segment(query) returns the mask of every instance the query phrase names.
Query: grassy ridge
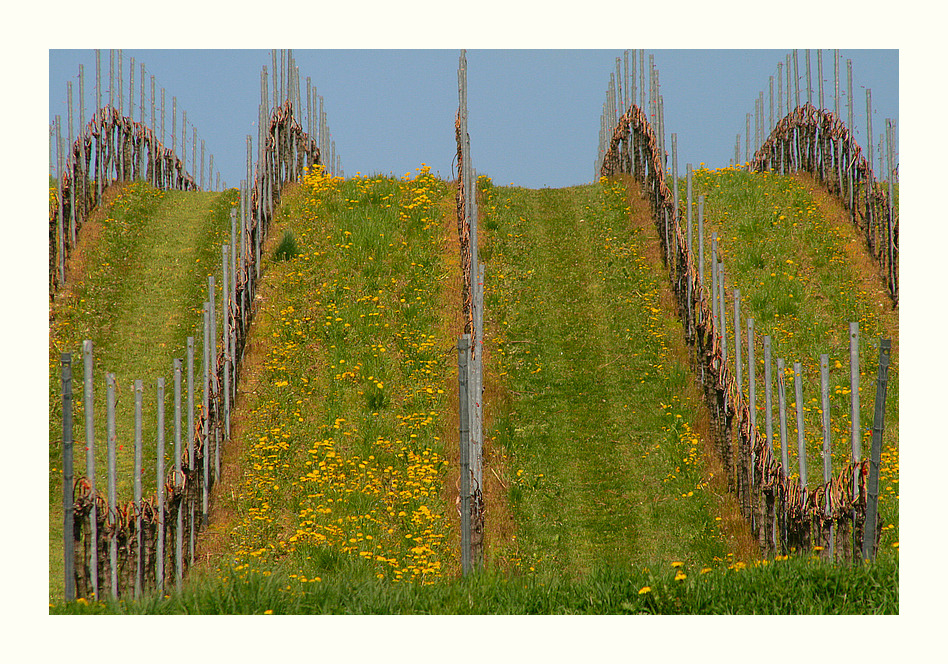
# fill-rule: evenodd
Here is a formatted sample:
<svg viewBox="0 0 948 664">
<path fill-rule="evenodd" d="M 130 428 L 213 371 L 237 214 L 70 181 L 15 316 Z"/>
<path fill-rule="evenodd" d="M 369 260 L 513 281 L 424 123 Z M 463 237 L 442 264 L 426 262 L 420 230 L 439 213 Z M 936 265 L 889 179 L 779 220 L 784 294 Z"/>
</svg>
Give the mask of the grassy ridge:
<svg viewBox="0 0 948 664">
<path fill-rule="evenodd" d="M 517 529 L 510 539 L 487 533 L 491 565 L 471 579 L 457 579 L 457 519 L 451 506 L 456 476 L 456 359 L 458 271 L 450 189 L 423 169 L 414 177 L 338 179 L 311 173 L 297 192 L 285 196 L 273 231 L 234 421 L 235 430 L 215 499 L 212 530 L 201 538 L 206 564 L 194 568 L 183 593 L 132 601 L 51 605 L 50 613 L 615 614 L 813 614 L 898 613 L 898 557 L 886 556 L 874 565 L 836 568 L 804 552 L 772 561 L 755 561 L 727 538 L 728 499 L 718 483 L 703 439 L 702 406 L 697 399 L 648 213 L 619 181 L 561 190 L 498 189 L 482 178 L 482 258 L 487 264 L 487 362 L 503 388 L 488 398 L 490 450 L 484 474 L 498 470 Z"/>
<path fill-rule="evenodd" d="M 485 221 L 486 309 L 490 322 L 486 339 L 494 370 L 504 381 L 510 398 L 492 406 L 494 422 L 486 434 L 509 458 L 512 476 L 509 499 L 519 527 L 514 541 L 504 555 L 521 570 L 540 573 L 554 569 L 566 576 L 583 574 L 603 565 L 625 568 L 680 560 L 704 565 L 726 560 L 729 552 L 716 513 L 721 500 L 703 458 L 704 443 L 694 429 L 702 406 L 684 397 L 692 380 L 674 307 L 663 295 L 665 280 L 648 214 L 639 212 L 631 222 L 625 185 L 617 182 L 555 190 L 531 190 L 495 187 L 483 179 Z"/>
<path fill-rule="evenodd" d="M 798 479 L 796 412 L 792 366 L 797 360 L 802 364 L 805 437 L 809 486 L 822 482 L 822 420 L 819 355 L 828 353 L 833 472 L 851 459 L 849 359 L 848 322 L 859 322 L 860 348 L 860 420 L 862 459 L 869 456 L 878 363 L 879 337 L 892 337 L 893 347 L 889 377 L 880 483 L 880 512 L 884 527 L 881 548 L 884 552 L 898 547 L 898 412 L 899 394 L 898 319 L 866 249 L 840 206 L 809 180 L 769 173 L 749 173 L 729 167 L 716 170 L 698 169 L 693 175 L 694 199 L 705 194 L 705 277 L 709 282 L 711 233 L 717 233 L 726 271 L 728 331 L 733 335 L 733 305 L 730 288 L 741 289 L 743 360 L 746 366 L 747 318 L 755 318 L 758 408 L 757 421 L 760 432 L 764 432 L 763 363 L 763 335 L 771 335 L 775 378 L 777 357 L 784 358 L 789 369 L 786 375 L 790 476 Z M 780 446 L 775 384 L 774 389 L 774 424 L 775 452 L 779 457 Z M 680 182 L 680 200 L 685 200 L 684 180 Z"/>
<path fill-rule="evenodd" d="M 316 171 L 305 176 L 299 191 L 284 198 L 274 235 L 281 240 L 269 253 L 251 342 L 249 372 L 243 377 L 232 454 L 226 461 L 233 475 L 222 483 L 218 496 L 217 543 L 211 549 L 211 584 L 225 589 L 235 578 L 247 583 L 281 569 L 291 570 L 285 593 L 293 597 L 337 574 L 395 583 L 410 581 L 430 583 L 455 572 L 454 555 L 445 496 L 447 407 L 450 370 L 456 358 L 443 304 L 447 227 L 440 202 L 449 198 L 447 186 L 423 168 L 414 178 L 359 177 L 345 181 Z"/>
<path fill-rule="evenodd" d="M 216 274 L 220 289 L 220 246 L 230 239 L 229 209 L 236 200 L 236 191 L 220 193 L 161 191 L 141 182 L 128 184 L 119 190 L 107 209 L 87 222 L 70 268 L 75 274 L 53 303 L 49 337 L 49 413 L 50 597 L 62 596 L 62 431 L 60 354 L 73 353 L 73 410 L 76 476 L 86 475 L 82 343 L 85 338 L 93 341 L 94 366 L 96 479 L 98 490 L 105 491 L 107 475 L 105 372 L 116 373 L 118 403 L 116 409 L 118 495 L 120 500 L 131 499 L 134 456 L 134 380 L 143 379 L 143 493 L 155 491 L 155 457 L 156 379 L 166 377 L 166 440 L 173 440 L 173 419 L 170 415 L 172 388 L 172 359 L 185 356 L 187 336 L 196 336 L 196 376 L 200 371 L 201 345 L 201 304 L 206 297 L 208 273 Z"/>
</svg>

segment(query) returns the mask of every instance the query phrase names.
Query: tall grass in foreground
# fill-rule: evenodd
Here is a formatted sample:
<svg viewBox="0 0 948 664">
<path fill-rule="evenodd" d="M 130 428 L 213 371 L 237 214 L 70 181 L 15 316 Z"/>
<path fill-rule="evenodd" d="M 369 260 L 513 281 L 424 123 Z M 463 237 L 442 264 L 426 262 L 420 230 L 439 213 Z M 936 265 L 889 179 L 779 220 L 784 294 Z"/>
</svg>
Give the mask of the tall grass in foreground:
<svg viewBox="0 0 948 664">
<path fill-rule="evenodd" d="M 270 576 L 255 575 L 243 580 L 193 579 L 185 591 L 167 598 L 152 597 L 136 602 L 75 603 L 50 607 L 53 614 L 386 614 L 534 614 L 650 614 L 673 615 L 719 614 L 817 615 L 842 614 L 898 614 L 898 561 L 888 558 L 866 566 L 836 567 L 804 555 L 786 559 L 713 569 L 668 564 L 648 571 L 600 568 L 570 581 L 552 571 L 543 575 L 511 576 L 488 570 L 464 580 L 446 580 L 433 585 L 395 584 L 377 579 L 362 567 L 344 564 L 300 592 L 288 566 L 276 566 Z"/>
</svg>

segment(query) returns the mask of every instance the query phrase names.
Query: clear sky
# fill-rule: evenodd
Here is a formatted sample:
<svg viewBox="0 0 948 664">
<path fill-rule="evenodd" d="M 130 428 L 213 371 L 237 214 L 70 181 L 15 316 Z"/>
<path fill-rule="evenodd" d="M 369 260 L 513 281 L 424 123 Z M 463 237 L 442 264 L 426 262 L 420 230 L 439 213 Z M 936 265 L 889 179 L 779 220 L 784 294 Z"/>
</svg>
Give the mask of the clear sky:
<svg viewBox="0 0 948 664">
<path fill-rule="evenodd" d="M 591 181 L 598 144 L 599 120 L 609 78 L 624 49 L 605 50 L 468 50 L 469 126 L 474 166 L 498 183 L 558 187 Z M 453 178 L 454 119 L 458 104 L 457 82 L 458 50 L 323 50 L 293 49 L 304 91 L 307 76 L 323 99 L 328 122 L 345 174 L 392 173 L 399 176 L 427 163 L 444 178 Z M 679 164 L 726 166 L 734 156 L 735 137 L 741 133 L 741 160 L 747 113 L 753 113 L 756 96 L 764 92 L 765 112 L 769 115 L 769 78 L 791 50 L 658 50 L 647 50 L 660 74 L 668 145 L 671 133 L 677 133 Z M 270 50 L 176 49 L 149 50 L 123 49 L 123 89 L 127 107 L 129 60 L 135 58 L 136 108 L 139 101 L 141 63 L 156 81 L 156 97 L 165 88 L 167 144 L 170 140 L 171 97 L 177 98 L 179 140 L 182 108 L 215 159 L 215 169 L 231 187 L 240 183 L 246 158 L 246 134 L 255 138 L 262 66 L 272 69 Z M 872 90 L 874 144 L 884 130 L 886 118 L 899 119 L 899 50 L 840 50 L 842 114 L 847 117 L 846 60 L 852 60 L 857 139 L 863 145 L 866 131 L 866 87 Z M 95 50 L 49 50 L 49 116 L 61 115 L 65 134 L 67 107 L 66 81 L 73 80 L 77 126 L 79 64 L 85 67 L 86 117 L 94 106 Z M 823 50 L 824 107 L 833 109 L 833 50 Z M 109 50 L 101 50 L 104 95 L 108 92 Z M 814 104 L 817 97 L 817 51 L 810 53 Z M 799 77 L 805 99 L 805 49 L 799 49 Z M 150 122 L 150 80 L 146 79 L 146 120 Z"/>
</svg>

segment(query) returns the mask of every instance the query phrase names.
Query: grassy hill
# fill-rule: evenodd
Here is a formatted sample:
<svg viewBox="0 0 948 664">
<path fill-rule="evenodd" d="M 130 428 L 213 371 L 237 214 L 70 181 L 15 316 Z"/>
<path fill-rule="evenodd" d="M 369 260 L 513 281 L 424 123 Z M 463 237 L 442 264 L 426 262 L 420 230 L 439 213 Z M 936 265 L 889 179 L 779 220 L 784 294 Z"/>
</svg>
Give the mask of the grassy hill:
<svg viewBox="0 0 948 664">
<path fill-rule="evenodd" d="M 93 341 L 94 367 L 96 479 L 99 492 L 106 491 L 106 421 L 105 372 L 116 374 L 117 394 L 116 416 L 118 496 L 120 501 L 131 499 L 134 456 L 134 380 L 143 379 L 143 468 L 152 470 L 143 476 L 144 495 L 155 492 L 156 378 L 165 376 L 170 407 L 172 359 L 185 357 L 187 336 L 195 336 L 196 370 L 199 374 L 202 349 L 201 306 L 207 295 L 207 274 L 215 274 L 220 289 L 220 247 L 230 239 L 230 210 L 237 200 L 237 192 L 163 192 L 140 182 L 112 188 L 107 194 L 108 203 L 84 225 L 76 252 L 70 260 L 70 278 L 51 306 L 49 342 L 49 393 L 50 599 L 63 597 L 62 541 L 62 471 L 61 352 L 72 352 L 74 405 L 75 475 L 86 475 L 82 343 L 85 338 Z M 172 440 L 170 411 L 166 440 Z"/>
<path fill-rule="evenodd" d="M 481 257 L 486 263 L 485 477 L 487 481 L 486 567 L 471 579 L 459 579 L 457 484 L 457 338 L 461 331 L 459 262 L 453 188 L 423 168 L 401 178 L 360 176 L 345 181 L 314 172 L 286 192 L 266 247 L 257 313 L 250 336 L 222 477 L 215 490 L 211 527 L 200 539 L 200 560 L 181 593 L 124 602 L 55 604 L 53 613 L 898 613 L 898 548 L 872 566 L 828 566 L 810 552 L 761 561 L 711 450 L 708 416 L 692 373 L 652 221 L 634 183 L 618 180 L 559 190 L 498 187 L 481 178 Z M 757 182 L 726 174 L 699 174 L 700 186 L 714 189 L 722 207 L 708 218 L 724 219 L 724 189 L 736 198 Z M 55 457 L 51 450 L 50 503 L 58 496 Z M 797 329 L 785 322 L 786 340 L 804 337 L 802 312 Z M 206 201 L 207 207 L 227 215 L 224 202 Z M 724 244 L 736 265 L 738 241 Z M 211 220 L 209 257 L 218 240 Z M 50 439 L 59 438 L 51 412 Z"/>
</svg>

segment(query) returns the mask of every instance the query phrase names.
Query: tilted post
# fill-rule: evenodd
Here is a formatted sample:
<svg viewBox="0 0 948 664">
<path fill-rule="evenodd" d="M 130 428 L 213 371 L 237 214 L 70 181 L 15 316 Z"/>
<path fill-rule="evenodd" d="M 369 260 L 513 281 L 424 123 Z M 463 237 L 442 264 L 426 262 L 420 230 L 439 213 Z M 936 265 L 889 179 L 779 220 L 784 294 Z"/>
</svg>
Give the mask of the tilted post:
<svg viewBox="0 0 948 664">
<path fill-rule="evenodd" d="M 470 460 L 470 420 L 468 390 L 468 363 L 470 344 L 470 335 L 463 335 L 458 343 L 459 417 L 460 477 L 460 493 L 461 547 L 462 575 L 467 576 L 471 570 L 471 503 Z"/>
<path fill-rule="evenodd" d="M 885 405 L 889 365 L 890 365 L 891 339 L 882 339 L 880 345 L 879 363 L 872 435 L 872 442 L 867 492 L 866 520 L 863 534 L 862 555 L 863 560 L 871 561 L 875 559 L 876 551 L 876 536 L 878 523 L 878 503 L 879 469 L 881 461 L 881 450 L 884 427 Z"/>
</svg>

